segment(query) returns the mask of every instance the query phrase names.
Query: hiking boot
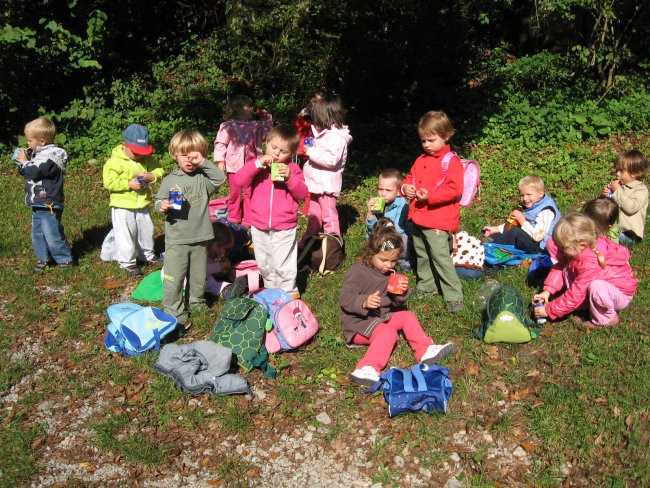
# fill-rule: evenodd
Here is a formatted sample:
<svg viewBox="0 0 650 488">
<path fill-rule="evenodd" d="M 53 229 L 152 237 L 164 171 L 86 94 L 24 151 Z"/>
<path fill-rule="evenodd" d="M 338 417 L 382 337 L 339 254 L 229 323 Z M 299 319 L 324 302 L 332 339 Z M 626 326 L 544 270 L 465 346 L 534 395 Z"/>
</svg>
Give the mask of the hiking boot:
<svg viewBox="0 0 650 488">
<path fill-rule="evenodd" d="M 248 291 L 248 276 L 241 276 L 236 278 L 232 284 L 228 285 L 223 289 L 221 293 L 221 297 L 226 300 L 240 296 L 245 295 Z"/>
<path fill-rule="evenodd" d="M 445 343 L 447 344 L 439 345 L 433 344 L 429 346 L 419 361 L 420 362 L 428 365 L 432 365 L 449 356 L 455 355 L 458 349 L 456 344 L 452 343 Z"/>
<path fill-rule="evenodd" d="M 357 369 L 352 373 L 350 374 L 350 378 L 353 382 L 362 386 L 373 387 L 379 380 L 379 374 L 372 366 L 366 365 L 361 368 Z"/>
<path fill-rule="evenodd" d="M 142 271 L 141 270 L 137 265 L 131 265 L 124 268 L 126 272 L 128 277 L 137 277 L 142 275 Z"/>
<path fill-rule="evenodd" d="M 464 309 L 464 305 L 463 301 L 446 301 L 446 306 L 449 312 L 456 313 Z"/>
<path fill-rule="evenodd" d="M 47 267 L 47 263 L 46 262 L 38 261 L 34 267 L 33 270 L 34 273 L 40 273 L 45 271 Z"/>
</svg>

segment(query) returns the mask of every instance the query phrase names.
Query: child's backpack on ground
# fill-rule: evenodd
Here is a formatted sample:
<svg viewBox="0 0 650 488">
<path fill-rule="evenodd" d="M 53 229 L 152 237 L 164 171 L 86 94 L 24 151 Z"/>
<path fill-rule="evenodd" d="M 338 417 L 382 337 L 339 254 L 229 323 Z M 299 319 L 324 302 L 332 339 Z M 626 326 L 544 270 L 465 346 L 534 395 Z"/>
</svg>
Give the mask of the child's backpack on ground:
<svg viewBox="0 0 650 488">
<path fill-rule="evenodd" d="M 460 205 L 466 207 L 470 206 L 478 191 L 480 200 L 480 167 L 476 161 L 459 158 L 463 168 L 464 178 L 464 186 L 462 195 L 459 200 Z M 456 152 L 450 151 L 443 156 L 442 163 L 442 177 L 434 187 L 434 190 L 440 187 L 446 178 L 450 160 L 455 156 L 459 157 Z"/>
<path fill-rule="evenodd" d="M 531 254 L 516 248 L 512 245 L 500 244 L 492 242 L 484 242 L 485 259 L 485 263 L 491 266 L 518 266 L 527 260 L 531 260 L 544 255 L 543 253 Z"/>
<path fill-rule="evenodd" d="M 337 234 L 319 233 L 308 239 L 298 257 L 298 270 L 303 271 L 309 269 L 316 271 L 322 275 L 330 274 L 340 267 L 345 258 L 345 245 L 343 237 Z"/>
<path fill-rule="evenodd" d="M 273 288 L 267 288 L 253 294 L 252 298 L 267 310 L 271 324 L 267 329 L 265 340 L 265 347 L 270 354 L 294 349 L 304 344 L 313 338 L 318 331 L 319 327 L 318 321 L 307 304 L 299 299 L 294 299 L 281 289 Z"/>
<path fill-rule="evenodd" d="M 244 260 L 232 266 L 232 268 L 229 279 L 233 284 L 236 278 L 242 276 L 246 276 L 248 283 L 248 289 L 250 293 L 258 290 L 261 288 L 260 283 L 261 277 L 258 266 L 255 260 Z"/>
<path fill-rule="evenodd" d="M 107 328 L 105 343 L 106 348 L 113 352 L 128 355 L 141 355 L 150 350 L 157 351 L 160 347 L 163 339 L 177 328 L 178 324 L 176 318 L 155 307 L 143 307 L 134 303 L 126 302 L 112 305 L 107 308 L 107 314 L 110 322 Z"/>
<path fill-rule="evenodd" d="M 228 206 L 227 202 L 229 197 L 223 197 L 215 199 L 208 201 L 208 209 L 210 218 L 212 222 L 213 222 L 219 219 L 226 219 L 228 214 Z"/>
<path fill-rule="evenodd" d="M 418 364 L 409 369 L 391 368 L 383 373 L 378 381 L 368 393 L 373 393 L 381 388 L 385 399 L 388 404 L 388 413 L 391 418 L 404 412 L 421 410 L 428 413 L 435 411 L 445 413 L 448 409 L 448 401 L 453 391 L 453 386 L 449 376 L 449 372 L 447 368 L 434 365 Z"/>
<path fill-rule="evenodd" d="M 276 377 L 276 371 L 268 362 L 268 354 L 264 345 L 265 331 L 268 315 L 265 309 L 254 300 L 244 297 L 236 297 L 227 300 L 223 307 L 209 339 L 229 348 L 236 357 L 237 364 L 247 371 L 251 370 L 255 367 L 261 369 L 265 377 Z"/>
<path fill-rule="evenodd" d="M 528 269 L 527 278 L 527 284 L 530 286 L 539 286 L 543 285 L 553 265 L 553 263 L 550 256 L 546 254 L 542 254 L 535 258 L 533 258 Z"/>
<path fill-rule="evenodd" d="M 527 303 L 521 291 L 511 286 L 504 285 L 496 287 L 487 298 L 483 322 L 473 329 L 474 336 L 488 343 L 525 343 L 538 336 L 541 330 L 532 322 L 527 319 Z"/>
</svg>

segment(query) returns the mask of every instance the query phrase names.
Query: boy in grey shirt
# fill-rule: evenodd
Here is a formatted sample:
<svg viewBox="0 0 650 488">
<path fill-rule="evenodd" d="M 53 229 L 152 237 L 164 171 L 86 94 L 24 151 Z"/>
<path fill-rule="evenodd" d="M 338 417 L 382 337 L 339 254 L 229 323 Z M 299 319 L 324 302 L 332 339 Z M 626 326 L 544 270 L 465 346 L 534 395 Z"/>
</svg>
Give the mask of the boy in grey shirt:
<svg viewBox="0 0 650 488">
<path fill-rule="evenodd" d="M 205 305 L 204 295 L 206 275 L 206 252 L 207 242 L 215 238 L 208 212 L 208 204 L 210 195 L 225 182 L 225 174 L 207 159 L 208 145 L 206 139 L 196 130 L 183 130 L 174 135 L 169 145 L 169 153 L 179 166 L 163 179 L 157 194 L 154 208 L 158 211 L 167 214 L 165 229 L 165 260 L 163 274 L 163 303 L 164 311 L 175 317 L 187 330 L 190 326 L 188 309 L 183 298 L 184 281 L 188 277 L 189 291 L 186 297 L 190 309 Z"/>
</svg>

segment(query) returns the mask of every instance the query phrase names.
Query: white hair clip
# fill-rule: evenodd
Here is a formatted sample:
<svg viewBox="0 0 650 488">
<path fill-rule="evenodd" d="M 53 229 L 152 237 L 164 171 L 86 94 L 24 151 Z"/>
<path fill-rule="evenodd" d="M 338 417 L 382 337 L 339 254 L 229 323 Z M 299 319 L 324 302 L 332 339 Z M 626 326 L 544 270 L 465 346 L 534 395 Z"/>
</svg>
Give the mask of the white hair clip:
<svg viewBox="0 0 650 488">
<path fill-rule="evenodd" d="M 387 240 L 383 242 L 381 246 L 381 250 L 382 252 L 395 249 L 395 246 L 392 241 L 388 240 Z"/>
</svg>

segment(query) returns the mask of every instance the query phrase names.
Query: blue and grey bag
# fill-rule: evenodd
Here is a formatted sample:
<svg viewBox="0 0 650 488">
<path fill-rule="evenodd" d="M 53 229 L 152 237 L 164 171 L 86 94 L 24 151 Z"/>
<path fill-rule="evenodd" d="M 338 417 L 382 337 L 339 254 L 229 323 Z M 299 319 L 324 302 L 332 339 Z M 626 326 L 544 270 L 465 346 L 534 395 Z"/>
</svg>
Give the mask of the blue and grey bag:
<svg viewBox="0 0 650 488">
<path fill-rule="evenodd" d="M 110 322 L 107 328 L 107 335 L 105 339 L 105 347 L 113 352 L 129 355 L 141 355 L 150 350 L 156 351 L 160 348 L 162 339 L 176 329 L 178 324 L 176 318 L 155 307 L 143 307 L 137 304 L 126 302 L 108 306 L 107 313 Z"/>
<path fill-rule="evenodd" d="M 417 364 L 408 369 L 391 368 L 382 374 L 379 381 L 366 393 L 374 393 L 381 388 L 388 405 L 388 413 L 391 418 L 404 412 L 421 410 L 428 413 L 435 411 L 445 413 L 448 408 L 448 402 L 453 390 L 453 385 L 449 378 L 449 372 L 447 368 L 434 365 Z"/>
</svg>

